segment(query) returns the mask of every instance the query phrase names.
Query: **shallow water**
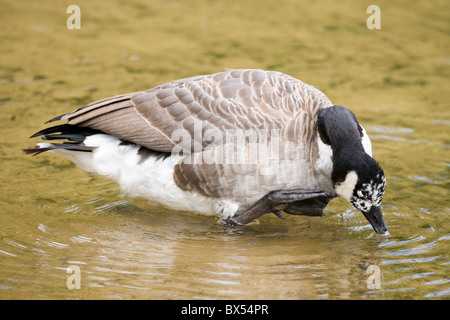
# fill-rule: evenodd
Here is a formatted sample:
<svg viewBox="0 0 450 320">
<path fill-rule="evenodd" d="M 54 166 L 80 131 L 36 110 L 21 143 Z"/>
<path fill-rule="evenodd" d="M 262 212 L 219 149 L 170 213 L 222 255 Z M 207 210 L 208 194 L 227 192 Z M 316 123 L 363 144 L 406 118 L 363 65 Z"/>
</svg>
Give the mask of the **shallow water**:
<svg viewBox="0 0 450 320">
<path fill-rule="evenodd" d="M 107 6 L 95 1 L 77 1 L 82 11 L 81 30 L 68 30 L 66 24 L 68 3 L 3 1 L 0 6 L 0 165 L 2 176 L 0 189 L 0 299 L 450 299 L 450 216 L 449 193 L 450 181 L 449 42 L 450 24 L 446 16 L 450 9 L 447 1 L 417 2 L 411 12 L 405 2 L 381 6 L 382 30 L 368 30 L 365 25 L 367 4 L 357 4 L 353 1 L 299 3 L 295 0 L 282 3 L 269 1 L 262 7 L 258 1 L 232 2 L 219 1 L 159 2 L 145 4 L 138 1 L 114 2 Z M 117 185 L 105 179 L 82 172 L 63 157 L 45 154 L 33 158 L 22 154 L 20 149 L 35 144 L 26 138 L 41 128 L 46 120 L 86 103 L 116 94 L 146 89 L 177 78 L 220 71 L 226 68 L 253 68 L 276 69 L 292 75 L 323 90 L 332 101 L 352 109 L 371 137 L 375 156 L 386 173 L 388 186 L 382 206 L 389 235 L 375 235 L 365 218 L 342 200 L 332 200 L 326 211 L 326 217 L 288 216 L 285 221 L 272 216 L 261 217 L 259 223 L 239 228 L 230 228 L 217 223 L 214 218 L 150 207 L 144 200 L 121 196 Z M 79 266 L 81 289 L 69 289 L 72 272 L 74 266 Z"/>
</svg>

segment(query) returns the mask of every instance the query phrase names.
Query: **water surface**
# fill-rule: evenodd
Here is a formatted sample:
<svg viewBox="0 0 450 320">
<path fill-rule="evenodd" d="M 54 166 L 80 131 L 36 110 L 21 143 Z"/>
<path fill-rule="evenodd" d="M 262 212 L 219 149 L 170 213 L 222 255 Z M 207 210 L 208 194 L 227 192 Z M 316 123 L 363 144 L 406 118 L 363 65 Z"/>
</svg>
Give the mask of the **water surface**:
<svg viewBox="0 0 450 320">
<path fill-rule="evenodd" d="M 106 6 L 103 1 L 76 1 L 82 11 L 81 30 L 68 30 L 66 24 L 68 2 L 38 1 L 3 1 L 0 6 L 0 166 L 2 175 L 0 188 L 0 299 L 450 299 L 449 219 L 450 148 L 450 74 L 448 1 L 415 2 L 413 11 L 409 1 L 381 4 L 382 30 L 366 29 L 366 9 L 371 3 L 316 1 L 309 3 L 269 1 L 263 6 L 260 1 L 159 1 L 148 3 L 137 1 L 113 1 Z M 81 171 L 63 157 L 46 153 L 34 158 L 21 154 L 20 148 L 33 146 L 27 137 L 41 128 L 46 120 L 89 102 L 117 94 L 146 89 L 177 78 L 221 71 L 225 68 L 258 68 L 279 70 L 321 88 L 335 104 L 342 104 L 353 110 L 372 138 L 374 155 L 386 172 L 388 186 L 382 208 L 390 234 L 375 235 L 364 217 L 342 200 L 332 200 L 326 211 L 326 217 L 289 216 L 285 221 L 270 215 L 261 218 L 259 223 L 239 228 L 230 228 L 217 223 L 214 218 L 150 207 L 144 200 L 122 197 L 116 184 Z M 78 266 L 81 273 L 81 289 L 69 289 L 67 283 L 70 266 Z"/>
</svg>

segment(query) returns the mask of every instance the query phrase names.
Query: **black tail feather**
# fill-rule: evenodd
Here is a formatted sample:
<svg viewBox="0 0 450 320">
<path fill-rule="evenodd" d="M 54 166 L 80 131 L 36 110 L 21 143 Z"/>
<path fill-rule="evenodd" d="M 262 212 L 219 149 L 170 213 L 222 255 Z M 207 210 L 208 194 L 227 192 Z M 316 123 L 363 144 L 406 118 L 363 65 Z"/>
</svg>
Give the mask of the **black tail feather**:
<svg viewBox="0 0 450 320">
<path fill-rule="evenodd" d="M 63 125 L 58 125 L 46 128 L 35 133 L 29 138 L 32 138 L 44 135 L 46 138 L 42 138 L 46 140 L 51 140 L 58 139 L 57 136 L 61 136 L 60 140 L 61 139 L 65 139 L 64 135 L 71 134 L 75 134 L 78 136 L 82 136 L 86 137 L 93 134 L 102 133 L 101 131 L 89 128 L 80 127 L 73 125 L 65 124 L 61 124 Z M 52 138 L 47 138 L 48 134 Z M 53 133 L 60 133 L 56 135 Z M 74 141 L 79 141 L 78 139 Z"/>
<path fill-rule="evenodd" d="M 26 154 L 30 154 L 34 156 L 47 151 L 58 149 L 62 149 L 76 151 L 86 152 L 90 152 L 95 149 L 97 148 L 95 147 L 88 147 L 81 143 L 80 144 L 64 143 L 60 144 L 52 143 L 50 146 L 46 147 L 41 147 L 37 146 L 33 148 L 22 149 L 22 151 Z"/>
<path fill-rule="evenodd" d="M 67 114 L 63 114 L 58 116 L 51 119 L 44 123 L 48 123 L 60 120 L 66 115 L 68 114 L 66 113 Z"/>
<path fill-rule="evenodd" d="M 43 140 L 63 140 L 61 139 L 70 140 L 63 143 L 52 143 L 48 146 L 42 147 L 37 146 L 33 148 L 22 149 L 25 154 L 37 155 L 43 152 L 58 149 L 63 149 L 75 151 L 90 152 L 96 148 L 94 147 L 89 147 L 83 144 L 83 142 L 87 136 L 95 134 L 102 133 L 101 131 L 89 128 L 80 127 L 67 124 L 62 124 L 46 128 L 30 136 L 30 138 L 41 136 Z"/>
<path fill-rule="evenodd" d="M 51 134 L 53 135 L 48 134 L 41 138 L 44 140 L 53 140 L 66 139 L 70 141 L 81 142 L 83 142 L 86 137 L 86 135 L 81 133 L 75 133 L 71 134 Z"/>
<path fill-rule="evenodd" d="M 96 134 L 105 134 L 102 131 L 85 127 L 80 127 L 75 125 L 63 124 L 46 128 L 37 132 L 30 137 L 31 138 L 42 136 L 41 139 L 46 141 L 53 140 L 66 140 L 61 143 L 48 143 L 45 147 L 38 146 L 31 148 L 21 149 L 25 154 L 29 154 L 34 156 L 47 151 L 62 149 L 74 151 L 90 152 L 96 149 L 98 147 L 90 147 L 85 145 L 84 141 L 88 136 Z M 165 159 L 171 156 L 171 152 L 160 152 L 141 146 L 138 150 L 138 154 L 141 158 L 139 162 L 140 164 L 144 162 L 150 157 L 154 157 L 158 159 Z M 119 145 L 135 145 L 135 143 L 124 140 Z"/>
</svg>

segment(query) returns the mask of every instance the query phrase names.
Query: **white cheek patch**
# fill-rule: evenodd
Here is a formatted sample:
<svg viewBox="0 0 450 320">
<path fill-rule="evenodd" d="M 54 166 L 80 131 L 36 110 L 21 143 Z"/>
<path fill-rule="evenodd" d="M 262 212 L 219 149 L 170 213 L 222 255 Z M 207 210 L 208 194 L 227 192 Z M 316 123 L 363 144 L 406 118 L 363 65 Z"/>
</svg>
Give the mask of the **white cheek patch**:
<svg viewBox="0 0 450 320">
<path fill-rule="evenodd" d="M 350 171 L 346 176 L 345 180 L 341 183 L 337 184 L 337 185 L 335 189 L 337 194 L 348 201 L 350 201 L 351 197 L 353 196 L 353 192 L 355 188 L 356 184 L 358 180 L 358 177 L 355 171 Z"/>
</svg>

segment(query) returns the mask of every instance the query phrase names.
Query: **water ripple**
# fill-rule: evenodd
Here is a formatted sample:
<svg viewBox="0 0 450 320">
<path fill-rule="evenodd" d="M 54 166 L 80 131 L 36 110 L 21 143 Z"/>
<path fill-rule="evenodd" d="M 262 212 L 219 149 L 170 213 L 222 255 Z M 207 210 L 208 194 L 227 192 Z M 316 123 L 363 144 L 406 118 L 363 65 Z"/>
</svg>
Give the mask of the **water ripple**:
<svg viewBox="0 0 450 320">
<path fill-rule="evenodd" d="M 435 256 L 431 257 L 415 258 L 410 259 L 392 260 L 384 260 L 381 262 L 381 266 L 382 265 L 401 264 L 416 263 L 428 262 L 436 260 L 442 257 L 440 256 Z"/>
<path fill-rule="evenodd" d="M 421 176 L 408 176 L 409 179 L 432 184 L 438 184 L 439 182 L 435 180 L 433 180 L 429 178 Z"/>
<path fill-rule="evenodd" d="M 405 280 L 416 279 L 425 277 L 430 276 L 435 274 L 435 272 L 423 272 L 425 273 L 420 273 L 407 276 L 399 278 L 391 282 L 387 283 L 384 283 L 387 285 L 396 284 L 400 282 Z"/>
<path fill-rule="evenodd" d="M 391 241 L 387 241 L 378 245 L 381 247 L 387 247 L 398 246 L 411 243 L 417 242 L 426 239 L 424 236 L 417 236 L 419 237 L 415 237 L 405 240 L 399 241 L 395 240 Z"/>
<path fill-rule="evenodd" d="M 434 247 L 438 245 L 437 241 L 425 244 L 421 245 L 412 248 L 395 251 L 388 252 L 385 254 L 392 256 L 406 256 L 419 254 L 423 254 L 428 252 Z"/>
<path fill-rule="evenodd" d="M 442 290 L 431 293 L 424 296 L 426 298 L 434 298 L 438 297 L 449 296 L 450 294 L 450 288 L 449 288 Z"/>
</svg>

